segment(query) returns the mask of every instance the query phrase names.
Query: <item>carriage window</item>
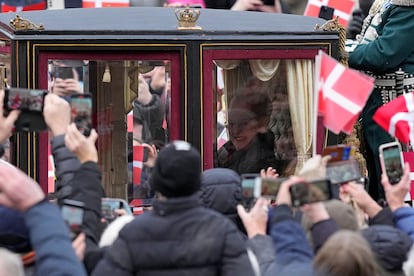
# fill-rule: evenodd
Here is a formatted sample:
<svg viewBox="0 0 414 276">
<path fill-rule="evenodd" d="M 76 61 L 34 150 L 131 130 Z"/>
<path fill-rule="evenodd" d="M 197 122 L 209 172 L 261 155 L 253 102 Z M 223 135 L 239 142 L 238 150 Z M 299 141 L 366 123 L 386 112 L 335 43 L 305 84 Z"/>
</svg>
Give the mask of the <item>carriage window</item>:
<svg viewBox="0 0 414 276">
<path fill-rule="evenodd" d="M 94 126 L 98 133 L 98 142 L 99 162 L 103 172 L 103 182 L 109 194 L 123 194 L 118 191 L 108 191 L 112 189 L 119 189 L 120 185 L 110 185 L 114 182 L 125 184 L 129 201 L 137 199 L 140 205 L 145 203 L 145 199 L 151 198 L 153 194 L 148 185 L 148 168 L 153 162 L 152 158 L 153 152 L 158 150 L 169 140 L 168 117 L 170 98 L 170 60 L 164 60 L 63 60 L 49 59 L 48 64 L 48 86 L 49 90 L 70 101 L 70 94 L 88 94 L 92 95 L 93 107 L 92 114 Z M 54 191 L 54 178 L 50 177 L 49 191 Z M 53 171 L 53 159 L 49 158 L 49 173 Z M 72 113 L 76 111 L 72 105 Z"/>
<path fill-rule="evenodd" d="M 290 175 L 295 173 L 296 164 L 310 155 L 312 142 L 310 113 L 313 107 L 312 98 L 313 84 L 312 80 L 313 60 L 216 60 L 214 77 L 216 85 L 216 100 L 215 111 L 217 119 L 215 157 L 215 166 L 230 168 L 241 174 L 246 173 L 258 173 L 263 168 L 272 167 L 276 168 L 279 175 Z"/>
</svg>

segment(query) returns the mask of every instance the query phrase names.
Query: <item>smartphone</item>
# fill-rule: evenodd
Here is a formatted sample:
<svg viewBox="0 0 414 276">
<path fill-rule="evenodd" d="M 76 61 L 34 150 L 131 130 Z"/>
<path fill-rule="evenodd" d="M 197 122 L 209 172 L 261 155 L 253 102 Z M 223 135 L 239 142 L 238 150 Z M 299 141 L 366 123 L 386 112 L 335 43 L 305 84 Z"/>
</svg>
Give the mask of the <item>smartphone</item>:
<svg viewBox="0 0 414 276">
<path fill-rule="evenodd" d="M 126 214 L 133 216 L 131 215 L 133 215 L 130 207 L 126 201 L 122 199 L 116 198 L 102 198 L 102 217 L 106 219 L 106 221 L 111 222 L 116 219 L 119 215 L 114 211 L 120 209 L 121 209 L 125 210 Z"/>
<path fill-rule="evenodd" d="M 61 66 L 57 67 L 55 67 L 55 72 L 54 76 L 55 78 L 66 79 L 72 79 L 74 78 L 74 74 L 73 70 L 75 70 L 71 67 Z"/>
<path fill-rule="evenodd" d="M 326 176 L 331 182 L 331 184 L 339 184 L 346 183 L 350 181 L 359 181 L 362 177 L 358 161 L 353 159 L 348 160 L 333 162 L 328 163 L 326 169 Z"/>
<path fill-rule="evenodd" d="M 390 184 L 397 184 L 401 179 L 403 175 L 403 166 L 404 162 L 403 159 L 401 146 L 399 142 L 392 142 L 380 145 L 379 150 L 379 154 L 382 171 L 385 172 L 388 177 Z"/>
<path fill-rule="evenodd" d="M 71 112 L 72 122 L 74 122 L 81 133 L 86 136 L 89 136 L 92 128 L 92 99 L 90 94 L 72 94 L 70 99 L 71 105 Z"/>
<path fill-rule="evenodd" d="M 61 210 L 64 221 L 65 221 L 69 228 L 72 240 L 76 238 L 76 237 L 81 231 L 83 220 L 84 208 L 84 204 L 83 202 L 72 200 L 66 199 L 63 201 L 63 205 Z"/>
<path fill-rule="evenodd" d="M 27 111 L 39 113 L 42 113 L 44 104 L 44 97 L 48 92 L 44 90 L 29 89 L 21 88 L 5 88 L 5 94 L 3 106 L 4 106 L 6 111 L 17 110 Z"/>
<path fill-rule="evenodd" d="M 327 20 L 329 20 L 333 18 L 335 9 L 328 6 L 322 5 L 320 9 L 318 17 Z"/>
<path fill-rule="evenodd" d="M 248 198 L 254 198 L 255 196 L 255 186 L 257 186 L 257 184 L 256 183 L 261 181 L 260 174 L 243 174 L 241 175 L 242 181 L 241 179 L 242 193 L 242 197 L 247 199 Z"/>
<path fill-rule="evenodd" d="M 43 115 L 44 97 L 48 92 L 45 90 L 40 90 L 20 88 L 5 88 L 5 93 L 3 105 L 6 116 L 11 110 L 21 110 L 20 115 L 15 123 L 15 132 L 38 131 L 43 131 L 47 130 L 47 126 L 44 120 Z"/>
<path fill-rule="evenodd" d="M 333 198 L 331 186 L 331 182 L 327 179 L 323 179 L 310 182 L 301 182 L 294 185 L 290 187 L 290 191 L 292 203 L 292 207 L 298 207 L 302 206 L 306 204 L 329 200 Z"/>
<path fill-rule="evenodd" d="M 254 193 L 253 193 L 255 198 L 262 196 L 268 198 L 272 200 L 276 199 L 276 197 L 280 188 L 281 183 L 288 179 L 289 178 L 260 178 L 255 181 Z"/>
<path fill-rule="evenodd" d="M 329 146 L 323 149 L 323 156 L 330 155 L 331 157 L 332 158 L 328 161 L 330 162 L 334 162 L 346 160 L 349 160 L 352 156 L 355 150 L 350 146 L 339 144 L 341 145 Z"/>
</svg>

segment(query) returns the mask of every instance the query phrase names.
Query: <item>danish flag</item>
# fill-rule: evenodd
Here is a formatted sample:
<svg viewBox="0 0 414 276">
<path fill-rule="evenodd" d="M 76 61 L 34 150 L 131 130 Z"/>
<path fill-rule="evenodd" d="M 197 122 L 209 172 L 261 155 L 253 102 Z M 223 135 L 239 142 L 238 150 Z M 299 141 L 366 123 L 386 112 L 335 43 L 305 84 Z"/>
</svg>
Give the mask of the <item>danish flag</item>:
<svg viewBox="0 0 414 276">
<path fill-rule="evenodd" d="M 350 18 L 355 4 L 354 0 L 308 0 L 308 2 L 304 14 L 306 16 L 319 17 L 322 5 L 334 9 L 333 15 L 332 19 L 338 17 L 338 22 L 345 27 L 346 27 Z"/>
<path fill-rule="evenodd" d="M 315 60 L 316 90 L 317 92 L 315 96 L 318 98 L 318 112 L 323 118 L 324 125 L 333 132 L 337 134 L 342 131 L 349 134 L 352 132 L 354 124 L 358 118 L 374 86 L 374 79 L 355 70 L 346 67 L 320 50 Z"/>
<path fill-rule="evenodd" d="M 144 147 L 140 145 L 135 145 L 137 146 L 133 146 L 133 184 L 136 185 L 140 185 L 141 181 L 141 175 L 143 166 L 144 148 Z"/>
<path fill-rule="evenodd" d="M 4 3 L 1 4 L 1 11 L 2 13 L 9 12 L 16 12 L 27 11 L 38 10 L 42 10 L 46 9 L 47 5 L 46 6 L 46 1 L 42 1 L 42 2 L 31 4 L 26 5 L 24 6 L 20 6 L 8 5 Z"/>
<path fill-rule="evenodd" d="M 128 0 L 83 0 L 82 5 L 83 8 L 95 8 L 114 7 L 129 7 L 130 5 L 130 1 Z"/>
<path fill-rule="evenodd" d="M 389 132 L 389 134 L 397 138 L 403 143 L 407 143 L 409 142 L 414 143 L 414 100 L 413 93 L 407 93 L 398 97 L 392 101 L 380 107 L 375 113 L 373 117 L 374 121 L 384 129 Z"/>
</svg>

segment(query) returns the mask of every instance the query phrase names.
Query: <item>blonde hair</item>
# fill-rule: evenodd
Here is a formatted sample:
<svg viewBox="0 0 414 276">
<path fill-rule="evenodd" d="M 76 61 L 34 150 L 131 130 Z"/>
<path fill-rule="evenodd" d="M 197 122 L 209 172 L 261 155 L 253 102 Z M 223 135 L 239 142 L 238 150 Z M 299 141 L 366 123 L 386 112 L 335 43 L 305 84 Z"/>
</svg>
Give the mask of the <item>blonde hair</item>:
<svg viewBox="0 0 414 276">
<path fill-rule="evenodd" d="M 340 230 L 330 237 L 318 252 L 314 259 L 314 268 L 318 275 L 343 276 L 353 276 L 357 275 L 362 276 L 377 276 L 380 270 L 374 255 L 368 243 L 359 232 L 357 232 L 346 230 Z"/>
</svg>

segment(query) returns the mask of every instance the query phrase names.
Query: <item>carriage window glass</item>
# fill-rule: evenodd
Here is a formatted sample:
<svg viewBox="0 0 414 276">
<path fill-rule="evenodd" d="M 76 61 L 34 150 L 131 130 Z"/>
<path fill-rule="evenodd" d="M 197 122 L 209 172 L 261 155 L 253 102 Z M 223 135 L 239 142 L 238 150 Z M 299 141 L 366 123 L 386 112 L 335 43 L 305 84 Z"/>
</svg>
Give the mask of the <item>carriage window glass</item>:
<svg viewBox="0 0 414 276">
<path fill-rule="evenodd" d="M 246 173 L 258 173 L 261 169 L 271 166 L 277 169 L 279 175 L 290 175 L 295 173 L 298 157 L 311 152 L 311 135 L 305 133 L 310 127 L 309 108 L 313 107 L 310 96 L 313 88 L 312 78 L 313 60 L 251 60 L 216 60 L 214 73 L 216 105 L 213 107 L 216 115 L 215 167 L 223 167 L 230 168 L 241 174 Z"/>
</svg>

